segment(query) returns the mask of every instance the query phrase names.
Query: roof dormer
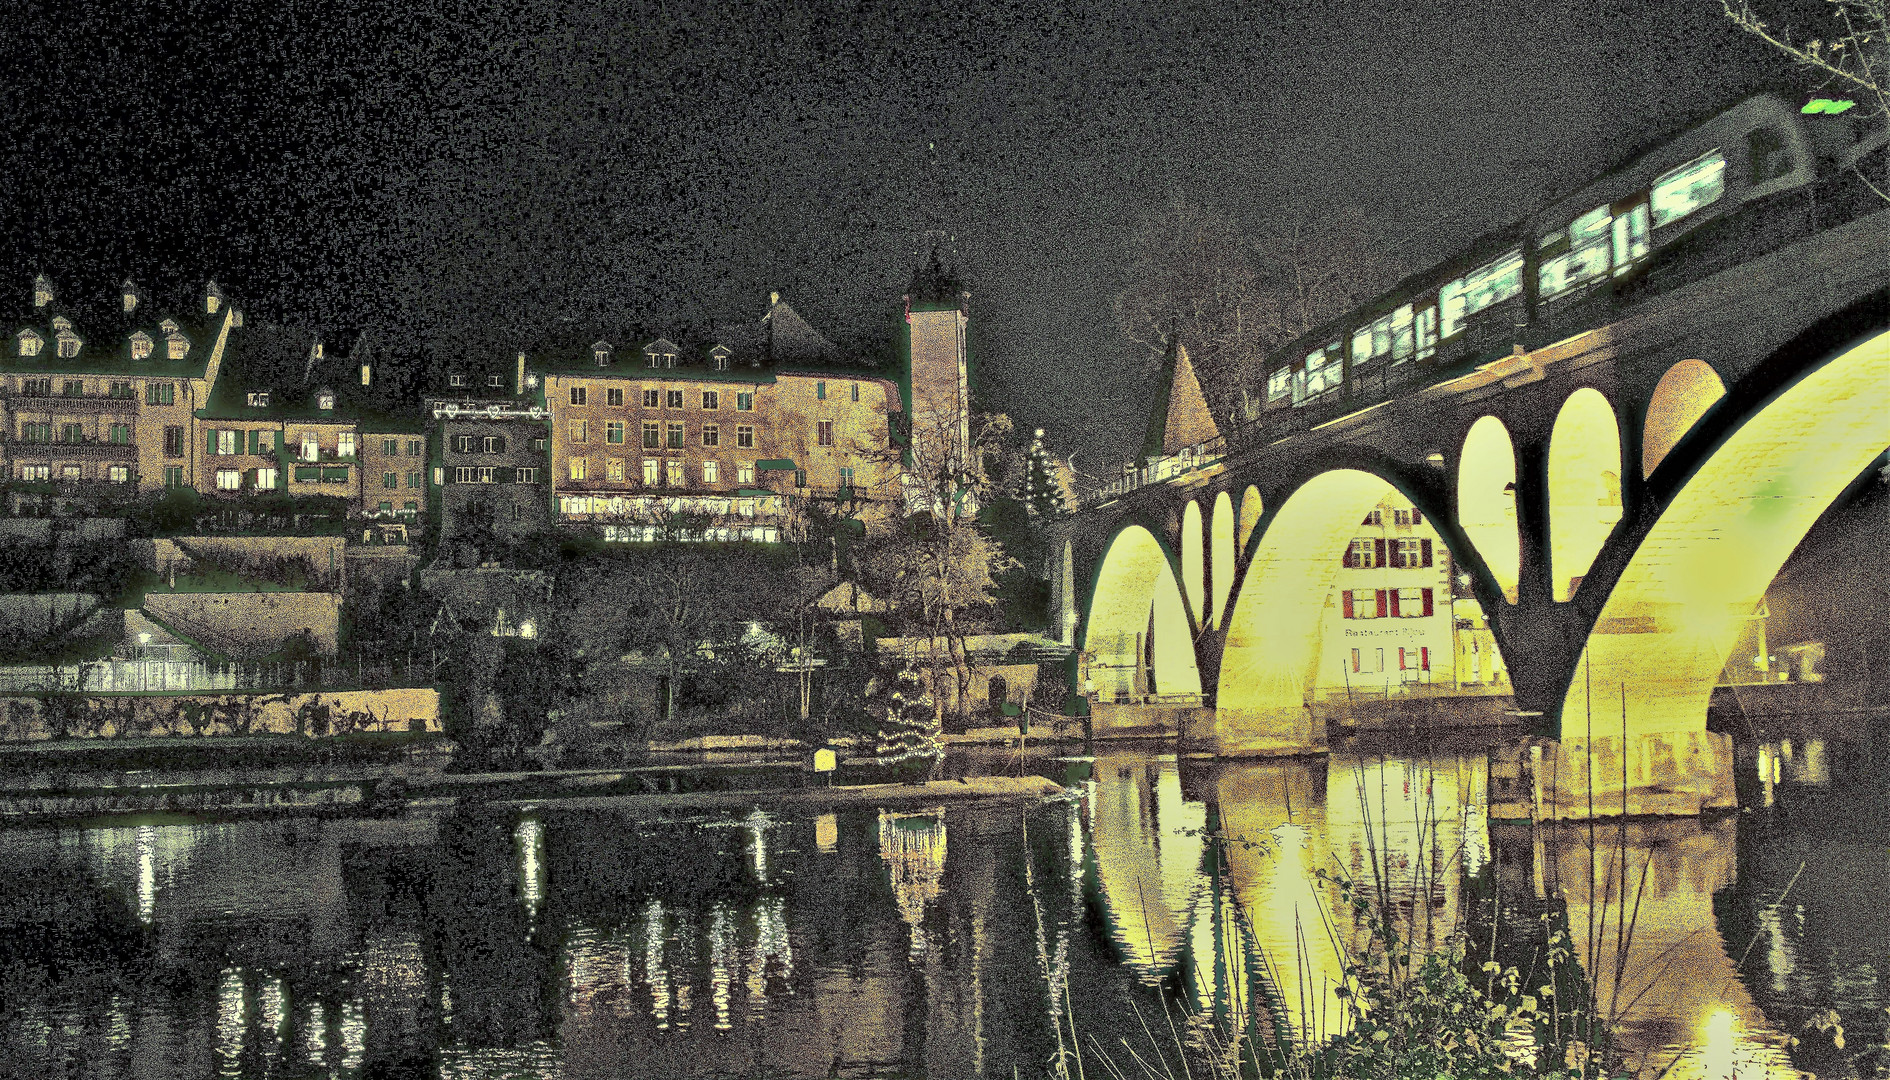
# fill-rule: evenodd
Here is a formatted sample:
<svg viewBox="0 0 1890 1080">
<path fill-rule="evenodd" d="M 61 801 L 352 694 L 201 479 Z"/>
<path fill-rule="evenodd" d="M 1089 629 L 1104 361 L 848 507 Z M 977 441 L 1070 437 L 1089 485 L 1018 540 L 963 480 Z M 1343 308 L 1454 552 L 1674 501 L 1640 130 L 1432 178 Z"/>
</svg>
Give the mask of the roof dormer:
<svg viewBox="0 0 1890 1080">
<path fill-rule="evenodd" d="M 251 407 L 260 408 L 267 408 L 270 404 L 270 391 L 266 390 L 248 391 L 246 397 L 246 404 Z"/>
<path fill-rule="evenodd" d="M 154 340 L 146 331 L 140 330 L 130 335 L 129 342 L 131 360 L 141 360 L 149 358 L 152 354 L 154 346 Z"/>
<path fill-rule="evenodd" d="M 45 340 L 36 330 L 29 328 L 18 331 L 17 354 L 21 357 L 35 357 L 39 355 Z"/>
<path fill-rule="evenodd" d="M 335 406 L 335 392 L 325 386 L 317 390 L 316 399 L 317 408 L 321 411 L 326 412 L 332 411 Z"/>
<path fill-rule="evenodd" d="M 733 353 L 726 345 L 717 344 L 709 350 L 709 355 L 713 369 L 717 371 L 728 371 Z"/>
<path fill-rule="evenodd" d="M 33 293 L 35 310 L 44 309 L 54 301 L 54 293 L 51 281 L 45 274 L 38 274 L 34 281 Z"/>
<path fill-rule="evenodd" d="M 608 367 L 611 362 L 613 347 L 609 342 L 601 340 L 592 344 L 591 349 L 595 364 L 599 367 Z"/>
<path fill-rule="evenodd" d="M 121 301 L 123 314 L 134 314 L 142 299 L 142 293 L 128 277 L 121 285 Z"/>
<path fill-rule="evenodd" d="M 167 356 L 169 360 L 181 360 L 186 358 L 189 352 L 191 344 L 188 338 L 179 330 L 173 329 L 166 334 Z"/>
<path fill-rule="evenodd" d="M 64 316 L 55 316 L 52 320 L 52 328 L 56 331 L 72 331 L 74 326 L 70 319 Z"/>
<path fill-rule="evenodd" d="M 166 335 L 172 335 L 178 333 L 182 327 L 173 319 L 166 317 L 159 324 L 160 331 Z"/>
<path fill-rule="evenodd" d="M 82 347 L 82 339 L 70 329 L 61 329 L 55 335 L 58 357 L 64 359 L 76 358 L 79 354 Z"/>
<path fill-rule="evenodd" d="M 643 347 L 647 365 L 651 368 L 675 368 L 680 349 L 665 338 L 660 338 Z"/>
</svg>

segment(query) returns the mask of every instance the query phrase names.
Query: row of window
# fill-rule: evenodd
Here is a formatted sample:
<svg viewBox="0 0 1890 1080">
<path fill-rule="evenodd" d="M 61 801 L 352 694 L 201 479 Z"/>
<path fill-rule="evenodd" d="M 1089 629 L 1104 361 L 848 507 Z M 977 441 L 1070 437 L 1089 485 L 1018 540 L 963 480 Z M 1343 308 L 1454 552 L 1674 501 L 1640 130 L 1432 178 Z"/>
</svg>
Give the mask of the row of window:
<svg viewBox="0 0 1890 1080">
<path fill-rule="evenodd" d="M 405 474 L 407 487 L 412 490 L 418 490 L 423 488 L 425 484 L 424 472 L 419 471 L 412 471 Z M 401 473 L 390 471 L 382 473 L 382 484 L 384 489 L 395 489 L 400 487 Z"/>
<path fill-rule="evenodd" d="M 1376 673 L 1386 670 L 1386 649 L 1365 650 L 1351 649 L 1350 668 L 1352 673 Z M 1429 647 L 1405 648 L 1400 646 L 1397 650 L 1398 671 L 1430 671 Z"/>
<path fill-rule="evenodd" d="M 426 452 L 424 439 L 416 438 L 402 440 L 395 437 L 382 438 L 382 455 L 388 457 L 399 456 L 403 443 L 405 448 L 406 456 L 416 458 L 424 457 Z"/>
<path fill-rule="evenodd" d="M 79 356 L 84 341 L 69 329 L 62 328 L 55 335 L 57 357 L 70 360 Z M 36 331 L 28 329 L 19 333 L 17 343 L 17 356 L 30 358 L 39 356 L 46 339 Z M 130 355 L 133 360 L 149 359 L 153 352 L 155 340 L 142 330 L 130 336 Z M 191 342 L 180 332 L 172 331 L 166 338 L 166 354 L 170 360 L 181 360 L 187 357 Z"/>
<path fill-rule="evenodd" d="M 49 444 L 55 441 L 54 425 L 50 422 L 23 421 L 20 425 L 19 442 Z M 56 441 L 65 444 L 74 444 L 94 441 L 96 437 L 86 434 L 84 424 L 73 422 L 59 424 Z M 133 440 L 132 425 L 123 423 L 114 423 L 107 426 L 102 435 L 102 441 L 112 444 L 129 445 Z"/>
<path fill-rule="evenodd" d="M 752 498 L 729 499 L 725 498 L 665 499 L 660 508 L 653 504 L 653 500 L 618 496 L 559 496 L 559 512 L 564 515 L 595 515 L 618 516 L 634 513 L 648 513 L 659 509 L 672 514 L 697 514 L 720 517 L 731 515 L 752 518 L 759 513 L 778 512 L 778 504 Z"/>
<path fill-rule="evenodd" d="M 27 481 L 50 481 L 56 477 L 63 481 L 76 481 L 85 479 L 83 466 L 78 464 L 66 464 L 58 466 L 56 470 L 51 464 L 21 464 L 19 468 L 19 479 Z M 110 465 L 101 470 L 100 479 L 114 483 L 130 483 L 134 473 L 128 465 Z"/>
<path fill-rule="evenodd" d="M 1433 565 L 1433 547 L 1431 539 L 1409 538 L 1354 539 L 1348 546 L 1342 557 L 1342 566 L 1349 568 L 1410 568 L 1429 567 Z"/>
<path fill-rule="evenodd" d="M 23 377 L 17 381 L 17 390 L 20 397 L 41 398 L 63 397 L 68 398 L 86 397 L 87 385 L 84 379 L 63 379 L 56 394 L 53 381 L 50 377 Z M 145 404 L 158 405 L 175 405 L 177 388 L 174 382 L 152 382 L 145 383 Z M 105 383 L 104 396 L 115 400 L 136 401 L 135 385 L 127 380 L 114 380 Z"/>
<path fill-rule="evenodd" d="M 1342 618 L 1350 620 L 1363 620 L 1387 618 L 1421 618 L 1433 616 L 1434 606 L 1432 588 L 1347 590 L 1342 593 Z"/>
<path fill-rule="evenodd" d="M 687 443 L 686 425 L 680 422 L 643 421 L 641 427 L 641 446 L 646 449 L 682 449 Z M 567 425 L 568 440 L 573 443 L 589 442 L 590 421 L 582 419 L 570 419 Z M 627 424 L 620 421 L 610 421 L 605 424 L 605 443 L 612 445 L 624 445 L 627 437 Z M 836 445 L 834 421 L 817 421 L 815 435 L 816 446 L 829 447 Z M 751 425 L 737 425 L 735 431 L 735 448 L 748 449 L 755 447 L 755 427 Z M 703 424 L 699 431 L 700 446 L 720 447 L 720 424 Z M 503 437 L 485 437 L 485 452 L 502 452 L 504 445 Z M 468 450 L 474 449 L 474 437 L 458 437 Z M 496 439 L 497 450 L 491 449 Z"/>
<path fill-rule="evenodd" d="M 700 530 L 672 529 L 651 525 L 607 525 L 603 526 L 603 540 L 617 542 L 655 542 L 659 540 L 692 542 L 730 542 L 741 541 L 774 543 L 780 541 L 780 529 L 776 526 L 712 526 Z"/>
<path fill-rule="evenodd" d="M 1675 222 L 1722 198 L 1724 191 L 1725 156 L 1717 149 L 1660 176 L 1645 195 L 1594 209 L 1537 239 L 1539 297 L 1552 300 L 1582 285 L 1631 272 L 1651 251 L 1651 230 Z M 1385 358 L 1394 364 L 1435 354 L 1438 341 L 1461 332 L 1470 316 L 1521 295 L 1523 288 L 1524 252 L 1514 249 L 1439 287 L 1435 303 L 1406 304 L 1375 321 L 1356 328 L 1350 338 L 1350 362 L 1356 366 Z M 1343 387 L 1346 353 L 1342 341 L 1334 341 L 1307 354 L 1303 361 L 1280 367 L 1268 375 L 1267 400 L 1270 405 L 1302 405 Z"/>
<path fill-rule="evenodd" d="M 1393 509 L 1393 523 L 1397 526 L 1408 526 L 1422 524 L 1424 520 L 1421 511 L 1415 508 Z M 1374 509 L 1365 516 L 1362 522 L 1363 526 L 1382 527 L 1384 523 L 1384 513 L 1382 509 Z"/>
<path fill-rule="evenodd" d="M 686 407 L 686 391 L 679 389 L 642 388 L 640 392 L 640 404 L 646 408 L 682 409 Z M 706 410 L 720 410 L 721 392 L 716 390 L 700 391 L 700 408 Z M 610 407 L 621 407 L 625 405 L 626 391 L 622 388 L 605 388 L 605 406 Z M 568 393 L 570 406 L 588 406 L 588 386 L 571 386 Z M 739 392 L 734 395 L 736 411 L 752 411 L 754 407 L 754 392 Z"/>
<path fill-rule="evenodd" d="M 483 484 L 504 483 L 534 484 L 539 482 L 539 471 L 536 467 L 468 466 L 454 467 L 453 479 L 456 484 L 479 483 Z M 395 473 L 386 473 L 383 481 L 399 479 Z M 409 474 L 410 478 L 421 474 Z M 396 484 L 384 484 L 390 487 Z"/>
</svg>

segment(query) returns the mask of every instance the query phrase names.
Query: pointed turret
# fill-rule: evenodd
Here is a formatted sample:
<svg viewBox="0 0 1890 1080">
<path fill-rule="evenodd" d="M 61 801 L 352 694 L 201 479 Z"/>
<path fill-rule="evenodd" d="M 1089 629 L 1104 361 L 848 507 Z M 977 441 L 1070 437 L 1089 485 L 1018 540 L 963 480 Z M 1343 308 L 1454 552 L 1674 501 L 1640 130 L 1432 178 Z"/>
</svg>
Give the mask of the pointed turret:
<svg viewBox="0 0 1890 1080">
<path fill-rule="evenodd" d="M 1171 340 L 1161 379 L 1157 387 L 1142 454 L 1144 462 L 1172 454 L 1183 448 L 1207 442 L 1219 437 L 1220 433 L 1207 404 L 1186 349 L 1178 340 Z"/>
</svg>

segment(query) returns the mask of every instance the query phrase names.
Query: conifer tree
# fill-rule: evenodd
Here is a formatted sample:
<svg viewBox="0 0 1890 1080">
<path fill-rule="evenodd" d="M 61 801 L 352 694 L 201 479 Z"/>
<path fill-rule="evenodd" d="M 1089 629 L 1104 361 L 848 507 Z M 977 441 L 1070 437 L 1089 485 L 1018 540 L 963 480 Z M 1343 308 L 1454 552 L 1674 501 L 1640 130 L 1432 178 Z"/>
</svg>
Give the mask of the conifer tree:
<svg viewBox="0 0 1890 1080">
<path fill-rule="evenodd" d="M 932 699 L 918 674 L 910 664 L 902 661 L 883 685 L 882 703 L 885 713 L 876 734 L 875 757 L 879 764 L 898 768 L 903 772 L 928 772 L 943 755 L 943 748 L 935 733 L 935 717 Z"/>
<path fill-rule="evenodd" d="M 1067 511 L 1063 488 L 1056 470 L 1056 464 L 1044 444 L 1044 431 L 1040 427 L 1035 432 L 1026 457 L 1022 495 L 1023 501 L 1032 514 L 1049 516 Z"/>
</svg>

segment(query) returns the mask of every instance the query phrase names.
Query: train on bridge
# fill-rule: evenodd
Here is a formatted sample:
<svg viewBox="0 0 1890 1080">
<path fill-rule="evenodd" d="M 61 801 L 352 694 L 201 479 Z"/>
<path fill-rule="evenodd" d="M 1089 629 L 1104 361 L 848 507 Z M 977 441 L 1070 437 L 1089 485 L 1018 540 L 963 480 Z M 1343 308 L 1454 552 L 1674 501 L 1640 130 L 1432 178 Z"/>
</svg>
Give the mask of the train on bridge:
<svg viewBox="0 0 1890 1080">
<path fill-rule="evenodd" d="M 1798 108 L 1774 93 L 1751 97 L 1551 203 L 1527 220 L 1490 232 L 1447 261 L 1410 276 L 1374 300 L 1300 337 L 1267 359 L 1264 395 L 1213 439 L 1141 465 L 1085 500 L 1093 506 L 1136 487 L 1194 472 L 1244 445 L 1270 442 L 1432 385 L 1443 384 L 1514 353 L 1531 351 L 1629 316 L 1640 303 L 1883 207 L 1890 188 L 1890 129 L 1860 122 L 1855 113 L 1818 98 Z"/>
</svg>

